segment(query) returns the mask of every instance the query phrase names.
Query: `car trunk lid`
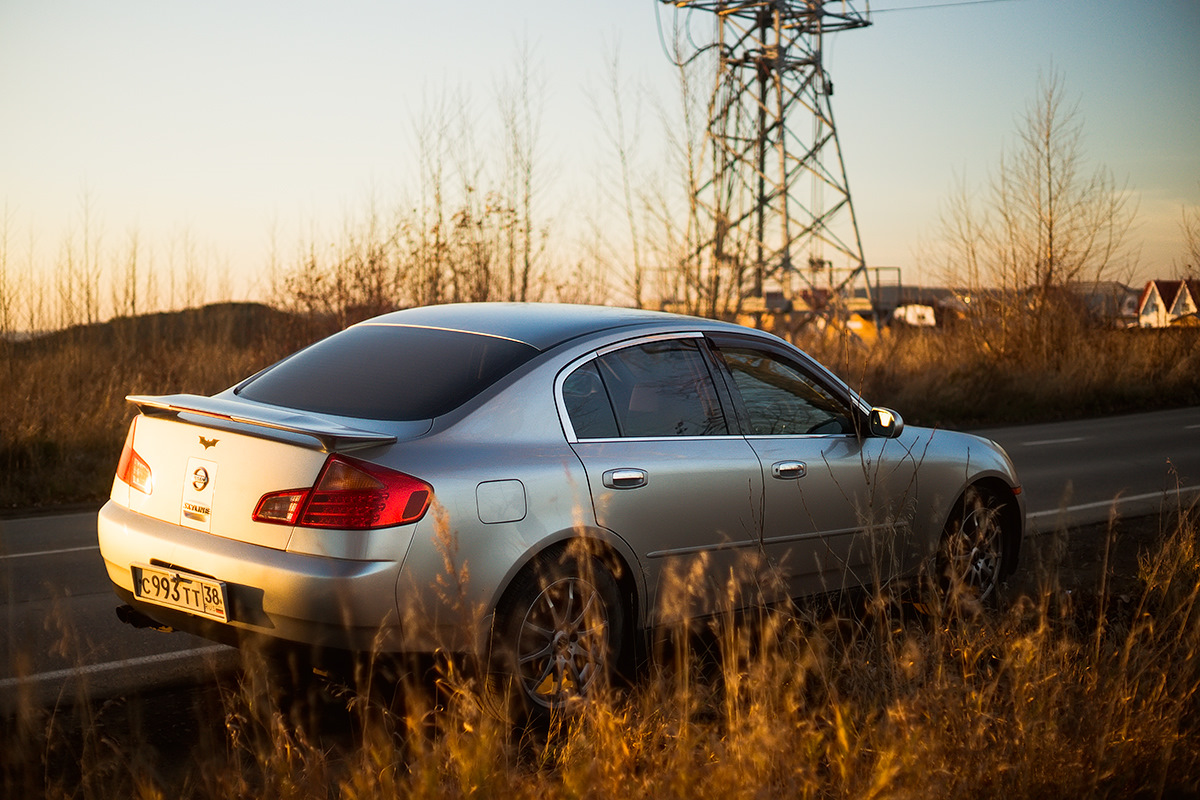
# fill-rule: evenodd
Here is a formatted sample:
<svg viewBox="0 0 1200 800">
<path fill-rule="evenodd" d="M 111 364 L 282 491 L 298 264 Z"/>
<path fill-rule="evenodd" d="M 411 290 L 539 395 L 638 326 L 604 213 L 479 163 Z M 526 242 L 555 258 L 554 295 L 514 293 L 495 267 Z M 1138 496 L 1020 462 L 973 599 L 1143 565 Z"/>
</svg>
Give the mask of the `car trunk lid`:
<svg viewBox="0 0 1200 800">
<path fill-rule="evenodd" d="M 222 537 L 281 550 L 286 548 L 292 531 L 291 525 L 254 521 L 252 517 L 261 498 L 270 493 L 313 486 L 329 453 L 385 445 L 395 441 L 395 435 L 356 429 L 313 415 L 229 399 L 174 395 L 162 397 L 129 397 L 142 413 L 135 421 L 132 449 L 152 474 L 149 494 L 129 486 L 118 477 L 113 486 L 113 499 L 134 511 L 167 522 Z"/>
</svg>

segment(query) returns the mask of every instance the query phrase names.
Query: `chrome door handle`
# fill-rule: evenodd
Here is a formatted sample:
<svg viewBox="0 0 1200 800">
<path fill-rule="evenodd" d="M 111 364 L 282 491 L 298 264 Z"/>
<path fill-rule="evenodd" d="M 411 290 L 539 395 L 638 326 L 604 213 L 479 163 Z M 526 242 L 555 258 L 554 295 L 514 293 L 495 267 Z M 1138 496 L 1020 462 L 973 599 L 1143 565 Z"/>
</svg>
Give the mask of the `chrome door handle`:
<svg viewBox="0 0 1200 800">
<path fill-rule="evenodd" d="M 772 465 L 771 471 L 774 478 L 785 480 L 790 480 L 802 478 L 806 475 L 806 466 L 804 462 L 796 461 L 781 461 Z"/>
<path fill-rule="evenodd" d="M 603 484 L 607 487 L 613 489 L 628 489 L 641 487 L 647 484 L 647 474 L 644 470 L 632 468 L 621 468 L 607 471 L 603 473 Z"/>
</svg>

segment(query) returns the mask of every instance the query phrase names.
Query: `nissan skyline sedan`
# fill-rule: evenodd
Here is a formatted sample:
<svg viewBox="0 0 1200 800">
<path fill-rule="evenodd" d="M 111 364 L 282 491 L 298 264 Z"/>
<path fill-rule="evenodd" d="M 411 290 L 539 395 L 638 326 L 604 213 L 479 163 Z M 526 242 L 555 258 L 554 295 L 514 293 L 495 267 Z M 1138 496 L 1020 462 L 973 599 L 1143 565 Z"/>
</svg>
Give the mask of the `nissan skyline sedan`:
<svg viewBox="0 0 1200 800">
<path fill-rule="evenodd" d="M 811 357 L 775 336 L 729 323 L 626 308 L 497 303 L 432 306 L 394 312 L 354 325 L 295 354 L 216 395 L 130 396 L 136 408 L 110 495 L 97 520 L 100 549 L 126 619 L 237 644 L 262 640 L 312 652 L 411 654 L 450 652 L 472 657 L 529 712 L 558 711 L 593 693 L 632 657 L 647 630 L 767 602 L 926 577 L 936 584 L 966 586 L 974 599 L 989 600 L 1016 565 L 1023 535 L 1024 503 L 1014 467 L 999 445 L 968 434 L 906 426 L 895 411 L 871 406 Z"/>
</svg>

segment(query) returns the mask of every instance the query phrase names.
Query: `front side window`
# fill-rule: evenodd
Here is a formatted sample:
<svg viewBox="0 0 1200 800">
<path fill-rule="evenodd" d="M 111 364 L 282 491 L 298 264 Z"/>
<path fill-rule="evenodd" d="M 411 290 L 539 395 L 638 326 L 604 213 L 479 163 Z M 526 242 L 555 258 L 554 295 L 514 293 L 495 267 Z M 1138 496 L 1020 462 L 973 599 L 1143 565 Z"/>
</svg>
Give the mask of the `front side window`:
<svg viewBox="0 0 1200 800">
<path fill-rule="evenodd" d="M 563 382 L 563 400 L 573 428 L 579 438 L 708 436 L 728 434 L 728 428 L 705 358 L 695 340 L 666 340 L 636 345 L 603 355 L 577 369 Z"/>
<path fill-rule="evenodd" d="M 730 371 L 749 418 L 749 434 L 756 435 L 844 434 L 853 432 L 852 414 L 846 405 L 795 365 L 769 352 L 748 347 L 722 346 L 719 352 Z"/>
</svg>

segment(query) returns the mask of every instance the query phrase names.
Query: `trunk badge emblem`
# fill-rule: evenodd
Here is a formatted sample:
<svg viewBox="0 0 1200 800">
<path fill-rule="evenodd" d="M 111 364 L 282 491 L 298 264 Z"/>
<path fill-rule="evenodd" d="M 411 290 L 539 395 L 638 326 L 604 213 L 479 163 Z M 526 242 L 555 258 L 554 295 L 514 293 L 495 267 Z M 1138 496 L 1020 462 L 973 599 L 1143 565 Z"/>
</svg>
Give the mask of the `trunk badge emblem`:
<svg viewBox="0 0 1200 800">
<path fill-rule="evenodd" d="M 198 467 L 193 474 L 193 486 L 197 492 L 202 491 L 208 484 L 210 479 L 207 470 L 203 467 Z"/>
<path fill-rule="evenodd" d="M 218 443 L 218 439 L 214 438 L 210 439 L 206 439 L 204 436 L 199 436 L 199 443 L 203 446 L 206 451 L 210 448 L 214 446 Z"/>
</svg>

